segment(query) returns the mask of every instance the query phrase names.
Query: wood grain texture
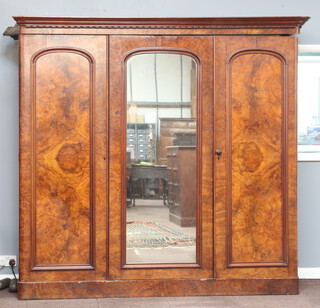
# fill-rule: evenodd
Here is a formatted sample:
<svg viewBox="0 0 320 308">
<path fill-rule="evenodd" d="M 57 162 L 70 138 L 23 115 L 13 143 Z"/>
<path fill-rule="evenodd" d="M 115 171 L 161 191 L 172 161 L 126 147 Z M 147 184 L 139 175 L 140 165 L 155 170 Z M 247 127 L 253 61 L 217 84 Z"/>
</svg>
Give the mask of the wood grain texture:
<svg viewBox="0 0 320 308">
<path fill-rule="evenodd" d="M 93 80 L 94 68 L 92 59 L 76 50 L 57 50 L 53 49 L 39 55 L 34 58 L 32 65 L 32 80 L 34 96 L 33 112 L 34 163 L 33 167 L 34 195 L 34 243 L 35 253 L 33 262 L 35 267 L 40 267 L 48 265 L 88 265 L 93 266 L 92 262 L 94 253 L 92 228 L 93 228 L 94 198 L 93 141 L 93 128 L 94 123 L 92 118 L 93 104 Z"/>
<path fill-rule="evenodd" d="M 283 47 L 277 49 L 288 59 L 287 74 L 288 78 L 287 83 L 287 102 L 288 106 L 287 113 L 287 175 L 288 179 L 287 188 L 287 202 L 288 206 L 287 211 L 287 229 L 288 249 L 287 247 L 288 255 L 288 277 L 297 277 L 297 119 L 297 61 L 298 39 L 297 37 L 287 38 L 286 42 L 281 43 Z M 265 38 L 261 37 L 258 44 L 262 47 L 271 49 L 277 41 L 274 37 L 270 37 L 267 41 Z"/>
<path fill-rule="evenodd" d="M 169 221 L 170 221 L 182 227 L 192 227 L 196 226 L 197 218 L 197 177 L 195 176 L 197 173 L 197 155 L 196 146 L 167 146 L 168 170 L 168 193 L 169 215 Z"/>
<path fill-rule="evenodd" d="M 85 43 L 79 38 L 38 36 L 40 37 L 26 36 L 23 40 L 20 57 L 23 68 L 20 73 L 21 82 L 24 86 L 20 93 L 20 211 L 22 215 L 20 219 L 20 281 L 50 281 L 88 279 L 103 279 L 106 275 L 106 161 L 106 65 L 106 41 L 105 37 L 97 38 L 88 36 Z"/>
<path fill-rule="evenodd" d="M 167 165 L 167 153 L 166 146 L 173 146 L 174 134 L 176 133 L 180 133 L 184 132 L 189 133 L 194 133 L 196 130 L 196 123 L 194 119 L 180 118 L 160 118 L 160 135 L 159 156 L 158 158 L 159 164 Z M 192 107 L 196 109 L 196 106 Z M 196 81 L 195 86 L 196 88 Z M 192 84 L 193 86 L 193 81 Z"/>
<path fill-rule="evenodd" d="M 228 227 L 229 231 L 228 252 L 228 258 L 229 266 L 267 266 L 286 265 L 287 259 L 286 217 L 287 213 L 287 164 L 287 142 L 286 131 L 287 103 L 286 99 L 287 83 L 286 59 L 273 51 L 261 50 L 244 50 L 232 56 L 227 63 L 227 90 L 229 94 L 227 103 L 228 131 L 229 135 L 227 171 L 228 189 Z"/>
<path fill-rule="evenodd" d="M 140 297 L 185 296 L 230 295 L 235 295 L 235 289 L 238 295 L 248 295 L 261 294 L 265 295 L 288 294 L 298 294 L 299 290 L 299 286 L 298 279 L 203 279 L 195 281 L 194 279 L 186 279 L 168 280 L 164 279 L 158 280 L 149 280 L 138 279 L 135 280 L 97 281 L 87 281 L 40 283 L 22 283 L 18 286 L 23 290 L 19 295 L 19 299 L 36 299 L 73 298 L 79 298 L 79 293 L 81 298 L 118 297 Z"/>
<path fill-rule="evenodd" d="M 296 95 L 291 96 L 294 87 L 296 58 L 295 53 L 296 39 L 291 37 L 259 38 L 241 37 L 243 38 L 216 38 L 216 74 L 221 77 L 215 83 L 216 94 L 215 105 L 216 132 L 215 136 L 216 148 L 221 148 L 224 154 L 216 163 L 215 187 L 216 223 L 215 245 L 216 249 L 216 265 L 217 277 L 231 278 L 242 277 L 296 277 L 296 251 L 292 248 L 296 226 L 293 217 L 296 210 L 295 187 L 290 175 L 295 179 L 296 173 L 296 161 L 292 154 L 297 150 L 292 143 L 294 129 L 292 121 L 295 117 Z M 231 72 L 228 71 L 228 63 L 235 54 L 242 52 L 246 49 L 263 53 L 242 53 Z M 265 68 L 272 65 L 262 73 L 261 68 Z M 236 84 L 230 84 L 231 77 Z M 248 63 L 241 68 L 243 62 Z"/>
<path fill-rule="evenodd" d="M 13 18 L 21 28 L 21 33 L 35 33 L 39 34 L 44 30 L 50 29 L 53 33 L 57 34 L 62 32 L 70 34 L 69 29 L 75 29 L 79 34 L 84 30 L 92 34 L 138 34 L 142 35 L 147 34 L 151 35 L 158 34 L 200 35 L 227 34 L 244 34 L 248 35 L 265 34 L 295 34 L 299 33 L 301 26 L 310 18 L 301 16 L 289 17 L 228 17 L 206 18 L 108 18 L 68 17 L 28 17 L 21 16 Z"/>
<path fill-rule="evenodd" d="M 22 25 L 19 32 L 23 35 L 27 34 L 32 35 L 50 34 L 51 35 L 134 35 L 144 36 L 147 35 L 160 35 L 164 36 L 169 35 L 175 35 L 177 36 L 182 35 L 186 36 L 190 35 L 195 36 L 204 36 L 208 35 L 212 36 L 217 35 L 229 35 L 227 36 L 236 35 L 254 36 L 257 35 L 292 35 L 292 29 L 288 28 L 276 29 L 278 28 L 256 28 L 252 29 L 248 28 L 218 28 L 220 29 L 200 27 L 188 28 L 174 28 L 176 27 L 169 28 L 163 27 L 155 28 L 144 26 L 134 28 L 116 27 L 84 27 L 80 26 L 78 27 L 68 26 L 70 27 L 58 26 L 40 27 L 27 27 Z M 298 28 L 293 31 L 299 33 L 300 29 Z"/>
</svg>

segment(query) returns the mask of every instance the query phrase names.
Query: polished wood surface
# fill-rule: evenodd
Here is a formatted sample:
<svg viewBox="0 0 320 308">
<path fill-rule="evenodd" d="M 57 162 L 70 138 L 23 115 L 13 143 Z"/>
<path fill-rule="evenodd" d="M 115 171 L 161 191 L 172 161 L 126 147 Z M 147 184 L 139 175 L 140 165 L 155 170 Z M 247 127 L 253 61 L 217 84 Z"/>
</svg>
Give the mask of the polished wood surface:
<svg viewBox="0 0 320 308">
<path fill-rule="evenodd" d="M 36 17 L 18 16 L 14 18 L 20 28 L 20 33 L 44 34 L 49 32 L 51 34 L 85 34 L 126 34 L 145 35 L 160 34 L 164 35 L 168 34 L 173 35 L 211 35 L 215 34 L 226 35 L 233 35 L 237 34 L 250 35 L 268 34 L 279 35 L 291 35 L 299 33 L 301 26 L 310 18 L 298 16 L 292 17 L 288 16 L 282 17 L 228 17 L 206 18 L 107 18 L 69 17 Z M 7 35 L 11 35 L 12 31 L 8 31 Z M 16 31 L 12 34 L 16 37 Z"/>
<path fill-rule="evenodd" d="M 307 17 L 219 18 L 146 18 L 78 18 L 16 17 L 19 28 L 20 64 L 20 275 L 19 297 L 23 299 L 96 297 L 216 295 L 249 294 L 294 294 L 298 292 L 297 261 L 296 166 L 296 82 L 297 38 L 281 34 L 297 34 Z M 196 181 L 194 199 L 196 203 L 197 247 L 195 263 L 153 264 L 125 264 L 126 183 L 126 61 L 130 55 L 155 52 L 178 53 L 193 57 L 197 64 L 197 165 L 194 177 Z M 215 155 L 217 149 L 222 151 L 221 155 Z"/>
<path fill-rule="evenodd" d="M 197 182 L 196 171 L 197 167 L 196 146 L 167 146 L 168 172 L 168 195 L 169 217 L 170 221 L 182 227 L 192 227 L 196 226 L 197 217 Z"/>
<path fill-rule="evenodd" d="M 73 298 L 130 297 L 156 297 L 169 296 L 173 297 L 182 296 L 188 296 L 227 295 L 244 295 L 253 295 L 257 294 L 266 295 L 278 295 L 283 294 L 290 295 L 294 295 L 298 293 L 298 280 L 294 279 L 244 279 L 203 279 L 199 280 L 189 279 L 183 279 L 169 280 L 165 279 L 157 280 L 152 279 L 120 280 L 93 281 L 71 282 L 51 282 L 49 288 L 47 283 L 40 282 L 32 283 L 22 283 L 18 286 L 21 288 L 20 299 Z"/>
<path fill-rule="evenodd" d="M 229 122 L 227 129 L 229 133 L 228 148 L 228 176 L 230 188 L 228 197 L 230 204 L 228 216 L 229 232 L 229 266 L 278 265 L 285 265 L 287 261 L 286 219 L 285 218 L 287 206 L 286 202 L 287 176 L 286 168 L 287 156 L 286 116 L 287 112 L 286 81 L 287 77 L 286 60 L 281 54 L 266 49 L 253 49 L 241 51 L 232 56 L 227 62 L 227 91 L 229 91 L 229 99 L 227 103 Z"/>
<path fill-rule="evenodd" d="M 21 48 L 21 83 L 20 128 L 20 281 L 47 281 L 89 279 L 104 279 L 106 269 L 106 177 L 107 173 L 106 134 L 106 69 L 104 64 L 106 60 L 106 38 L 88 36 L 84 39 L 77 37 L 67 37 L 29 36 L 20 40 Z"/>
<path fill-rule="evenodd" d="M 196 133 L 196 123 L 195 119 L 179 118 L 160 118 L 160 134 L 159 149 L 160 147 L 159 154 L 159 159 L 158 157 L 159 164 L 167 165 L 167 151 L 166 146 L 173 146 L 174 135 L 177 133 Z M 191 108 L 197 108 L 196 107 Z"/>
<path fill-rule="evenodd" d="M 94 190 L 92 160 L 92 129 L 91 116 L 93 104 L 91 97 L 93 65 L 92 60 L 76 50 L 50 50 L 32 58 L 32 83 L 34 87 L 34 107 L 33 114 L 34 128 L 33 135 L 34 141 L 33 156 L 34 160 L 33 171 L 35 212 L 34 235 L 35 249 L 34 266 L 59 265 L 74 264 L 92 266 L 92 222 Z M 47 245 L 50 237 L 50 246 Z"/>
<path fill-rule="evenodd" d="M 233 278 L 243 275 L 250 277 L 297 277 L 296 242 L 296 156 L 292 154 L 296 149 L 295 123 L 296 109 L 295 81 L 296 71 L 296 46 L 297 42 L 295 37 L 234 38 L 230 37 L 216 38 L 216 72 L 221 78 L 216 80 L 215 86 L 216 92 L 215 121 L 216 125 L 215 145 L 223 151 L 220 159 L 216 158 L 215 193 L 216 215 L 216 268 L 218 277 Z"/>
</svg>

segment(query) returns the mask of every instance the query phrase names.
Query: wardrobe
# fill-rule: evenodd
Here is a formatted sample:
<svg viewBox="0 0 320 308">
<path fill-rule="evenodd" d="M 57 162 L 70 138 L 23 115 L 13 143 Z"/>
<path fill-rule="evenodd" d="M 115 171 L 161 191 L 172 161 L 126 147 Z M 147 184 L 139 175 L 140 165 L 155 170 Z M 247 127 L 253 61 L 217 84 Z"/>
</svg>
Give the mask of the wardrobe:
<svg viewBox="0 0 320 308">
<path fill-rule="evenodd" d="M 19 40 L 20 60 L 20 226 L 19 299 L 174 296 L 262 294 L 298 294 L 297 262 L 296 129 L 296 115 L 297 34 L 309 17 L 131 18 L 15 17 L 16 26 L 8 28 L 4 34 Z M 176 122 L 194 121 L 192 146 L 182 142 L 159 149 L 161 143 L 159 118 L 179 118 Z M 140 160 L 128 149 L 127 130 L 130 126 L 128 109 L 143 115 L 144 123 L 152 123 L 152 130 L 144 133 L 145 150 L 151 147 L 152 154 L 146 153 L 147 160 Z M 148 185 L 149 195 L 136 201 L 136 206 L 126 207 L 133 164 L 145 167 L 135 179 Z M 168 217 L 176 212 L 167 201 L 178 196 L 180 200 L 191 201 L 192 222 L 185 227 Z M 179 175 L 188 174 L 174 187 L 172 157 L 176 148 L 183 154 L 188 147 L 192 153 L 179 163 Z M 163 183 L 153 198 L 152 178 L 160 179 Z M 168 162 L 160 163 L 156 153 L 169 154 Z M 138 238 L 141 230 L 148 236 L 153 232 L 155 237 L 149 243 L 144 236 Z M 179 134 L 169 138 L 188 138 L 181 125 Z M 149 211 L 163 215 L 158 219 Z M 182 171 L 189 167 L 190 173 Z"/>
</svg>

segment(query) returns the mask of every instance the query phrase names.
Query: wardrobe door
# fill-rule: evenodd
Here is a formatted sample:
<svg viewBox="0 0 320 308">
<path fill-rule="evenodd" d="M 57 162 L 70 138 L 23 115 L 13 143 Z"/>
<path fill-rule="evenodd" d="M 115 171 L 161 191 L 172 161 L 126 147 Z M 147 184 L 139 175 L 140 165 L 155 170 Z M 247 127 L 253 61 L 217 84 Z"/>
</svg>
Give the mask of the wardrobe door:
<svg viewBox="0 0 320 308">
<path fill-rule="evenodd" d="M 296 37 L 264 37 L 217 37 L 215 46 L 216 76 L 214 90 L 216 94 L 215 105 L 215 148 L 223 153 L 215 157 L 215 191 L 216 221 L 220 223 L 216 227 L 216 263 L 217 277 L 235 278 L 286 277 L 296 278 L 296 136 L 296 54 Z"/>
<path fill-rule="evenodd" d="M 106 80 L 106 36 L 73 36 L 63 35 L 53 36 L 37 35 L 33 36 L 22 35 L 20 40 L 21 52 L 20 162 L 20 276 L 22 297 L 24 282 L 41 281 L 60 281 L 105 279 L 106 259 L 106 173 L 106 135 Z"/>
<path fill-rule="evenodd" d="M 110 36 L 110 155 L 109 184 L 110 199 L 109 224 L 109 277 L 127 279 L 202 278 L 213 277 L 213 239 L 212 156 L 213 146 L 212 129 L 213 125 L 212 100 L 212 61 L 213 41 L 212 37 Z"/>
</svg>

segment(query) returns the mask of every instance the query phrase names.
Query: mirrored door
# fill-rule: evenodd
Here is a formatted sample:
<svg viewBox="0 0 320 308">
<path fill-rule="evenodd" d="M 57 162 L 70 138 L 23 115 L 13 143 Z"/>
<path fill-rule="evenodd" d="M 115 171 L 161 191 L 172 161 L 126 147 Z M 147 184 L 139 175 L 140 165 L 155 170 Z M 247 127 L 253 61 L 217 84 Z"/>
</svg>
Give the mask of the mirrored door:
<svg viewBox="0 0 320 308">
<path fill-rule="evenodd" d="M 203 111 L 211 102 L 211 62 L 212 57 L 211 38 L 203 37 L 192 38 L 188 37 L 139 37 L 111 36 L 112 48 L 110 52 L 110 120 L 110 164 L 109 239 L 110 273 L 116 277 L 128 278 L 159 277 L 211 277 L 213 272 L 212 181 L 212 113 Z"/>
<path fill-rule="evenodd" d="M 126 264 L 161 263 L 196 263 L 197 229 L 197 81 L 197 62 L 191 56 L 176 52 L 153 51 L 134 54 L 126 60 L 126 78 L 127 82 L 126 93 L 127 110 L 126 139 L 126 208 Z"/>
</svg>

